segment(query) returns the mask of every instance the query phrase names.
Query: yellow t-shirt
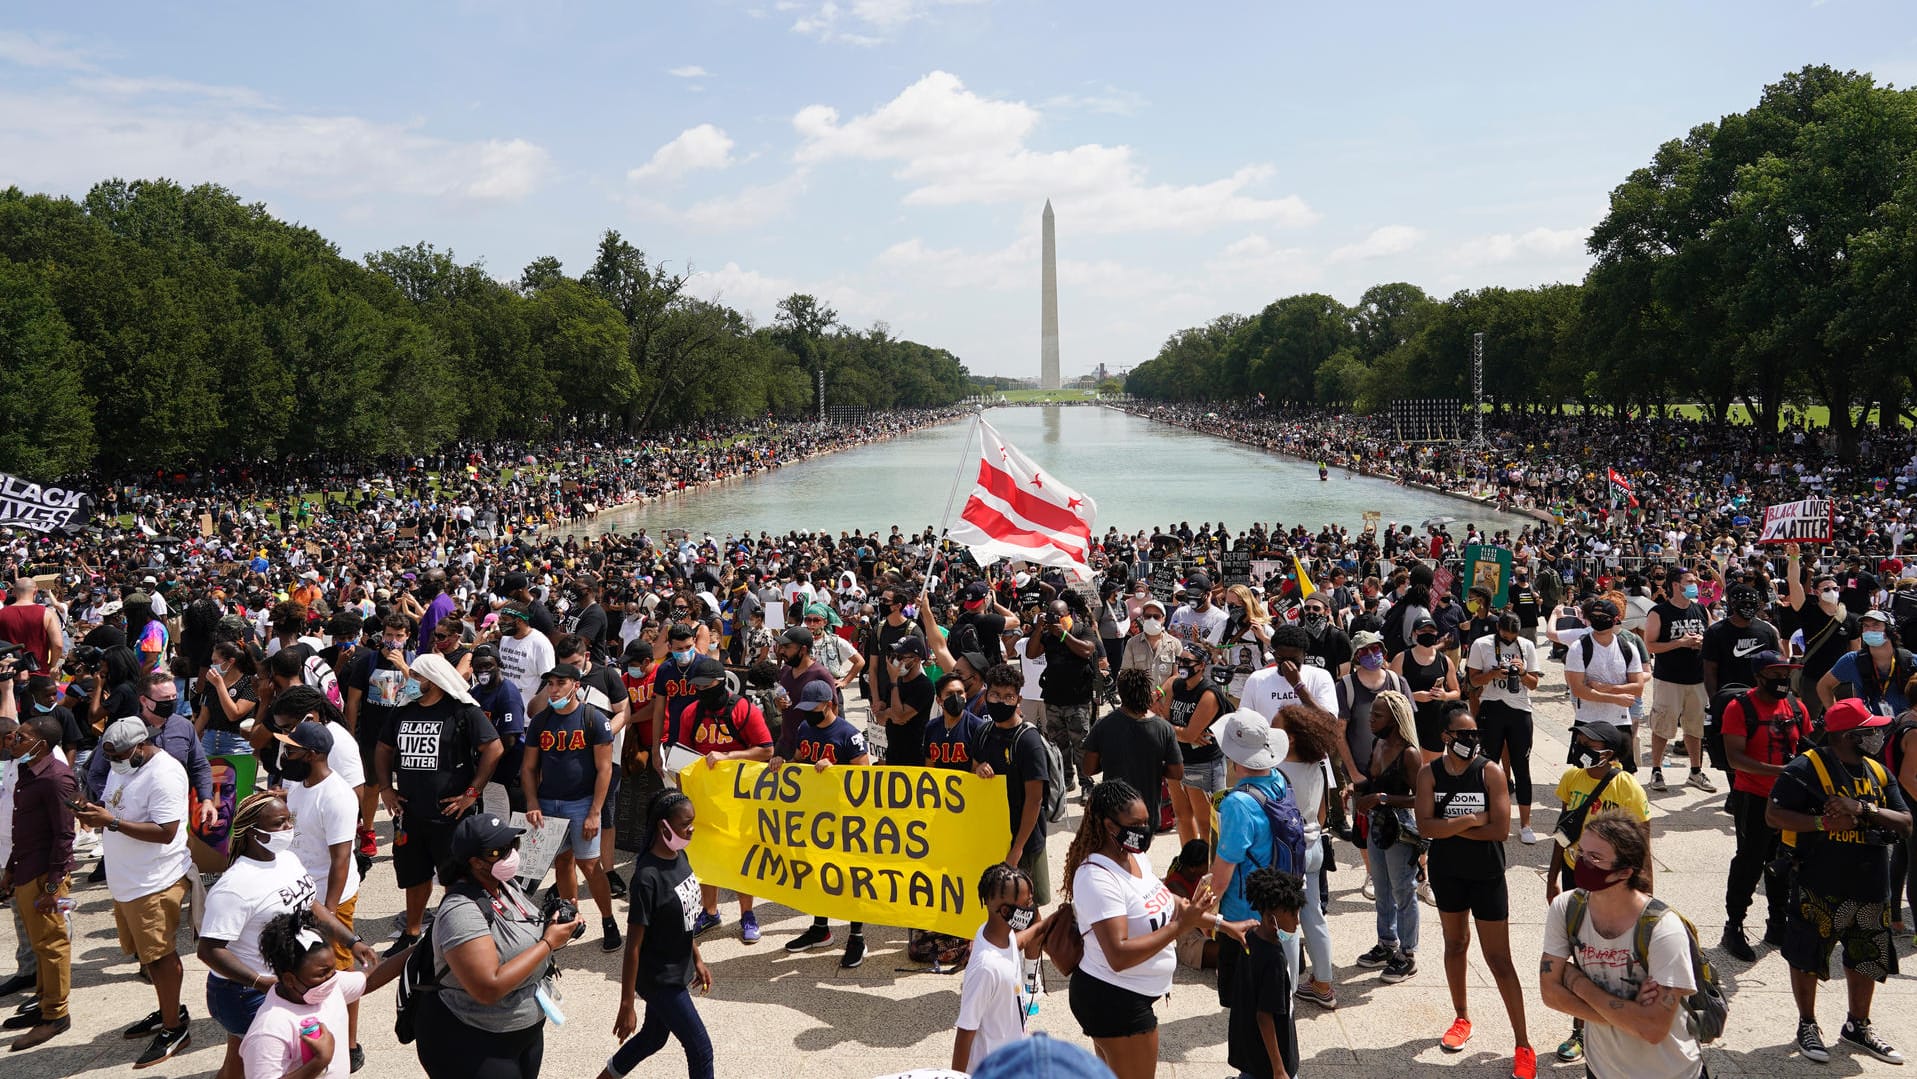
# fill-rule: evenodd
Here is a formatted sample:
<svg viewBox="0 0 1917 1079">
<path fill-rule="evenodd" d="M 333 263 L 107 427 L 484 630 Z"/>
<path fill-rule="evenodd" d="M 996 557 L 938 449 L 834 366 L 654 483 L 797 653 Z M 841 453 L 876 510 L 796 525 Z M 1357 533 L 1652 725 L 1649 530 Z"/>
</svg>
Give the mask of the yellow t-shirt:
<svg viewBox="0 0 1917 1079">
<path fill-rule="evenodd" d="M 1635 778 L 1627 772 L 1620 772 L 1603 790 L 1593 814 L 1609 808 L 1620 808 L 1643 821 L 1649 821 L 1650 805 L 1647 794 Z M 1556 793 L 1566 813 L 1575 812 L 1589 800 L 1592 793 L 1602 781 L 1602 776 L 1594 776 L 1585 768 L 1571 768 L 1565 772 L 1556 788 Z M 1562 849 L 1566 867 L 1575 866 L 1577 846 Z M 1562 844 L 1562 834 L 1555 839 Z"/>
</svg>

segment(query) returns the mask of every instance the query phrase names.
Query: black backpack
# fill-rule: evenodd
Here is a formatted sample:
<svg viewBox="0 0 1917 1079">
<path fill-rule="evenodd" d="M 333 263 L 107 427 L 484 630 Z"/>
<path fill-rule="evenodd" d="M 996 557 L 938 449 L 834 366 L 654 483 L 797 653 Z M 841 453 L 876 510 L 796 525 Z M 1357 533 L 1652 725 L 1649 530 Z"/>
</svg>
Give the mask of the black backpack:
<svg viewBox="0 0 1917 1079">
<path fill-rule="evenodd" d="M 440 988 L 438 965 L 434 959 L 433 936 L 434 924 L 428 922 L 396 981 L 397 993 L 394 1027 L 395 1036 L 400 1044 L 410 1044 L 416 1039 L 418 1014 L 426 996 L 436 995 Z M 481 902 L 482 909 L 489 909 L 490 904 Z"/>
</svg>

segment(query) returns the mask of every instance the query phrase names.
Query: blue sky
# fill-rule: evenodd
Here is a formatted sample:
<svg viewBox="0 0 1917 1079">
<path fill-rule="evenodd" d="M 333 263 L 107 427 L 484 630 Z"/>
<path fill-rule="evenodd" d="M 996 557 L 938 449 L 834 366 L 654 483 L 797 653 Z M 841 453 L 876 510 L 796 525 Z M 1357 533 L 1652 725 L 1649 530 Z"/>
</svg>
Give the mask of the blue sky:
<svg viewBox="0 0 1917 1079">
<path fill-rule="evenodd" d="M 0 184 L 77 195 L 108 175 L 218 182 L 330 237 L 350 256 L 424 240 L 508 279 L 542 253 L 583 271 L 603 228 L 616 228 L 659 261 L 695 272 L 693 287 L 768 321 L 783 294 L 809 290 L 858 327 L 884 320 L 895 334 L 951 349 L 976 373 L 1036 375 L 1039 355 L 1038 220 L 1047 196 L 1058 211 L 1063 371 L 1141 363 L 1174 330 L 1305 290 L 1354 302 L 1369 284 L 1406 279 L 1442 296 L 1460 288 L 1579 280 L 1588 264 L 1582 243 L 1612 189 L 1662 141 L 1755 101 L 1764 83 L 1810 62 L 1870 71 L 1901 86 L 1917 81 L 1917 7 L 1903 0 L 1712 3 L 1101 3 L 970 0 L 740 0 L 506 4 L 460 3 L 38 5 L 0 19 Z"/>
</svg>

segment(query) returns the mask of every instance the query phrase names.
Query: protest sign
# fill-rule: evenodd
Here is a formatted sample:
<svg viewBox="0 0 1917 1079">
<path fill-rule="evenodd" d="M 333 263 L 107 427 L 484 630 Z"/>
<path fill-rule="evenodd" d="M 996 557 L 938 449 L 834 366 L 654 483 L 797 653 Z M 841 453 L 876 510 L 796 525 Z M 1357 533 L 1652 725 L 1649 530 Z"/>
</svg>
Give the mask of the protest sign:
<svg viewBox="0 0 1917 1079">
<path fill-rule="evenodd" d="M 1834 513 L 1832 503 L 1829 499 L 1808 499 L 1799 501 L 1766 507 L 1758 544 L 1802 543 L 1831 543 L 1834 527 Z"/>
<path fill-rule="evenodd" d="M 239 804 L 255 791 L 259 759 L 251 753 L 211 755 L 207 758 L 216 814 L 212 826 L 202 829 L 194 825 L 189 830 L 190 846 L 197 865 L 213 867 L 204 871 L 215 872 L 224 870 L 228 860 L 232 818 Z M 197 821 L 200 800 L 196 792 L 189 791 L 190 820 Z"/>
<path fill-rule="evenodd" d="M 1226 584 L 1250 584 L 1252 580 L 1252 562 L 1249 550 L 1226 551 L 1219 558 L 1219 569 L 1222 582 Z"/>
<path fill-rule="evenodd" d="M 698 816 L 688 856 L 702 882 L 751 894 L 817 916 L 928 930 L 970 938 L 985 917 L 976 899 L 977 883 L 985 868 L 1003 859 L 1010 838 L 1005 783 L 957 770 L 904 767 L 833 766 L 823 770 L 794 764 L 772 769 L 756 762 L 724 762 L 713 768 L 700 761 L 679 774 L 680 787 L 692 800 Z"/>
<path fill-rule="evenodd" d="M 82 491 L 39 485 L 0 471 L 0 525 L 21 527 L 42 532 L 62 531 L 69 532 L 84 524 L 91 499 Z"/>
<path fill-rule="evenodd" d="M 544 815 L 539 829 L 529 827 L 524 813 L 512 813 L 508 821 L 512 827 L 525 830 L 520 842 L 521 867 L 518 879 L 531 882 L 527 888 L 528 892 L 536 891 L 548 873 L 557 855 L 565 848 L 570 819 Z"/>
<path fill-rule="evenodd" d="M 1466 588 L 1481 587 L 1491 592 L 1493 608 L 1502 608 L 1507 604 L 1508 588 L 1514 569 L 1514 556 L 1510 550 L 1490 545 L 1473 544 L 1467 546 L 1464 551 Z"/>
</svg>

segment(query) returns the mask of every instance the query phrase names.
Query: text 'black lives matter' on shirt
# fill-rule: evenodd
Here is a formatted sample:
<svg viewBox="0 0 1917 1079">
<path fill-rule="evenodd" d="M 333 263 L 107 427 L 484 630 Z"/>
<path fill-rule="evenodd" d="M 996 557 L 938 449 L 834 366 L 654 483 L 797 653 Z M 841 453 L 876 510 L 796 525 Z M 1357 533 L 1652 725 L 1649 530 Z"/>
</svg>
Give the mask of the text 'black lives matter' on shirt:
<svg viewBox="0 0 1917 1079">
<path fill-rule="evenodd" d="M 395 712 L 382 741 L 393 749 L 393 785 L 410 814 L 443 819 L 441 801 L 460 795 L 474 783 L 476 754 L 480 745 L 498 740 L 497 730 L 478 707 L 445 697 L 431 706 L 416 702 Z"/>
</svg>

